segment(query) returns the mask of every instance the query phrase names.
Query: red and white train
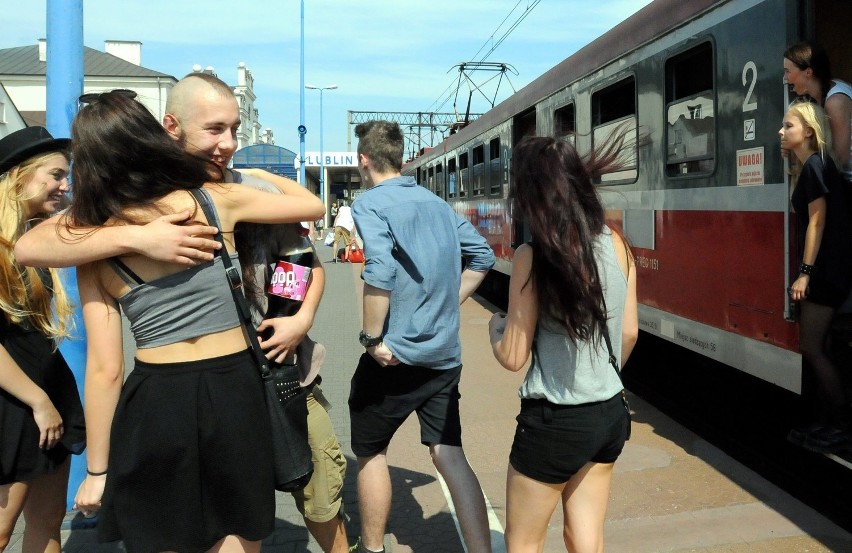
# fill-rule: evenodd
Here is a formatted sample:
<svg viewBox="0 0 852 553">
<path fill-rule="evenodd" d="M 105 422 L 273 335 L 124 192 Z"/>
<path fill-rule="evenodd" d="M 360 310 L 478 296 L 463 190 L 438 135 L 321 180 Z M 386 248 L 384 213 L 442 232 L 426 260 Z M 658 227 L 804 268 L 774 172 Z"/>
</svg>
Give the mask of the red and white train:
<svg viewBox="0 0 852 553">
<path fill-rule="evenodd" d="M 628 169 L 604 176 L 598 187 L 611 224 L 620 227 L 632 243 L 637 258 L 641 329 L 799 394 L 802 373 L 797 328 L 787 292 L 791 267 L 795 262 L 795 217 L 790 213 L 789 182 L 777 135 L 790 95 L 783 81 L 782 52 L 800 39 L 818 40 L 829 52 L 836 78 L 852 78 L 852 3 L 847 0 L 656 0 L 540 77 L 437 146 L 404 165 L 403 171 L 450 203 L 485 235 L 498 257 L 497 271 L 510 274 L 514 246 L 524 240 L 523 222 L 510 219 L 506 207 L 512 146 L 525 135 L 550 135 L 573 142 L 581 153 L 625 126 L 640 140 L 630 148 Z"/>
</svg>

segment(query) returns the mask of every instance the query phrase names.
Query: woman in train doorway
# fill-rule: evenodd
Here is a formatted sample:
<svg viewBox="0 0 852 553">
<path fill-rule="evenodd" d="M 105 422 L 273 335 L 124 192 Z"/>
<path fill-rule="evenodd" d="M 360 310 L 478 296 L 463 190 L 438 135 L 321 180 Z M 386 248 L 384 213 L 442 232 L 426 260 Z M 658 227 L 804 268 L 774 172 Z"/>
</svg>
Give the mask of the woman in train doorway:
<svg viewBox="0 0 852 553">
<path fill-rule="evenodd" d="M 830 151 L 839 167 L 846 182 L 852 184 L 852 85 L 841 80 L 833 78 L 829 58 L 822 46 L 812 42 L 802 41 L 788 48 L 784 54 L 784 74 L 786 82 L 791 85 L 795 93 L 800 96 L 808 95 L 823 107 L 827 116 L 832 138 Z"/>
<path fill-rule="evenodd" d="M 79 266 L 78 281 L 88 339 L 85 408 L 89 437 L 88 474 L 76 494 L 77 506 L 84 512 L 99 511 L 99 538 L 104 541 L 122 540 L 128 553 L 162 551 L 233 553 L 259 552 L 261 540 L 273 531 L 275 511 L 270 428 L 260 378 L 241 326 L 221 258 L 191 267 L 129 255 Z M 205 218 L 191 191 L 212 203 L 219 221 L 206 221 L 220 230 L 235 267 L 239 267 L 233 248 L 233 229 L 237 222 L 278 223 L 317 219 L 324 211 L 321 201 L 296 183 L 264 173 L 264 178 L 280 184 L 283 194 L 265 193 L 246 186 L 210 183 L 222 168 L 185 153 L 143 105 L 121 90 L 98 95 L 80 110 L 72 125 L 75 195 L 62 233 L 79 240 L 103 225 L 144 223 L 170 213 L 189 212 L 199 221 Z M 132 373 L 123 381 L 122 321 L 119 306 L 130 322 L 137 349 Z M 234 101 L 229 89 L 221 97 Z"/>
<path fill-rule="evenodd" d="M 841 375 L 827 351 L 827 338 L 836 310 L 846 299 L 852 287 L 852 258 L 848 255 L 852 247 L 852 229 L 846 209 L 846 191 L 839 173 L 827 150 L 830 137 L 823 110 L 816 104 L 801 100 L 793 103 L 788 109 L 779 132 L 782 148 L 791 152 L 802 166 L 797 178 L 791 201 L 798 218 L 798 274 L 790 289 L 790 298 L 800 304 L 800 349 L 817 382 L 818 406 L 823 410 L 817 422 L 798 426 L 790 432 L 789 439 L 817 452 L 833 452 L 852 445 L 848 407 Z"/>
<path fill-rule="evenodd" d="M 32 223 L 55 212 L 68 189 L 68 139 L 54 139 L 43 127 L 28 127 L 0 139 L 0 272 L 4 284 L 0 289 L 0 452 L 0 551 L 7 546 L 18 518 L 23 513 L 26 523 L 23 550 L 60 553 L 60 526 L 66 511 L 66 496 L 71 452 L 79 453 L 85 445 L 83 411 L 73 375 L 57 349 L 56 341 L 69 335 L 71 306 L 56 271 L 23 267 L 17 263 L 12 250 L 16 242 Z"/>
<path fill-rule="evenodd" d="M 562 502 L 565 546 L 573 553 L 598 553 L 603 550 L 604 524 L 613 467 L 629 435 L 630 419 L 621 395 L 623 389 L 611 350 L 623 366 L 638 338 L 638 320 L 635 265 L 626 241 L 606 225 L 603 208 L 592 181 L 597 175 L 616 169 L 622 139 L 582 159 L 570 143 L 547 137 L 526 137 L 514 148 L 512 186 L 509 195 L 511 212 L 527 223 L 533 239 L 515 250 L 507 314 L 494 314 L 488 328 L 495 358 L 508 370 L 517 371 L 524 367 L 532 352 L 532 363 L 520 389 L 521 409 L 509 461 L 507 484 L 506 542 L 509 553 L 538 552 L 543 550 L 548 523 L 558 502 Z"/>
</svg>

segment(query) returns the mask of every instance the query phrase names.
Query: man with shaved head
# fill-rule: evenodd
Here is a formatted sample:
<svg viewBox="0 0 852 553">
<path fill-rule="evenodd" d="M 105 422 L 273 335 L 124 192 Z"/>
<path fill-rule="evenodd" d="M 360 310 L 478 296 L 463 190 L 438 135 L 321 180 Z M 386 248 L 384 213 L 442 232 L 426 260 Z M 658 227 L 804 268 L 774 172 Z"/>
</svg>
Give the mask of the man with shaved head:
<svg viewBox="0 0 852 553">
<path fill-rule="evenodd" d="M 172 224 L 186 221 L 191 214 L 179 214 L 161 218 L 143 227 L 128 225 L 102 228 L 82 239 L 62 240 L 62 225 L 47 222 L 33 229 L 17 243 L 27 264 L 42 266 L 63 266 L 76 265 L 132 252 L 160 259 L 194 264 L 211 260 L 211 246 L 219 244 L 205 237 L 217 229 L 198 225 L 183 227 Z M 192 73 L 180 80 L 170 92 L 163 121 L 164 128 L 186 152 L 209 161 L 211 181 L 237 182 L 272 191 L 278 190 L 261 176 L 266 172 L 255 170 L 234 171 L 227 168 L 237 146 L 236 134 L 240 124 L 239 106 L 231 88 L 217 77 L 204 73 Z M 310 387 L 308 398 L 308 431 L 314 465 L 314 473 L 306 489 L 292 493 L 308 529 L 326 553 L 343 553 L 349 551 L 343 520 L 342 493 L 347 463 L 333 430 L 316 374 L 322 354 L 315 355 L 311 368 L 303 360 L 312 358 L 310 347 L 301 346 L 301 362 L 304 375 L 303 384 Z M 282 363 L 301 344 L 314 345 L 305 337 L 312 324 L 324 287 L 324 270 L 315 255 L 311 284 L 301 307 L 295 315 L 260 321 L 266 305 L 252 300 L 253 314 L 260 335 L 267 328 L 275 329 L 273 335 L 261 343 L 269 358 Z M 265 232 L 238 232 L 235 236 L 241 259 L 247 250 L 258 263 L 242 273 L 248 290 L 265 290 L 264 269 L 285 243 L 292 242 L 297 225 L 278 225 Z M 155 248 L 151 253 L 139 246 L 140 231 L 146 229 L 160 240 L 155 244 L 144 236 L 145 248 Z M 246 243 L 245 235 L 255 237 L 255 243 Z M 193 228 L 192 234 L 185 233 L 184 228 Z M 265 301 L 264 294 L 254 300 Z"/>
<path fill-rule="evenodd" d="M 163 126 L 178 142 L 184 150 L 191 154 L 208 159 L 217 170 L 210 174 L 216 180 L 220 180 L 237 147 L 236 134 L 240 124 L 239 108 L 232 90 L 228 85 L 216 77 L 205 73 L 192 73 L 180 80 L 173 88 L 169 95 L 166 105 L 166 113 L 163 119 Z"/>
</svg>

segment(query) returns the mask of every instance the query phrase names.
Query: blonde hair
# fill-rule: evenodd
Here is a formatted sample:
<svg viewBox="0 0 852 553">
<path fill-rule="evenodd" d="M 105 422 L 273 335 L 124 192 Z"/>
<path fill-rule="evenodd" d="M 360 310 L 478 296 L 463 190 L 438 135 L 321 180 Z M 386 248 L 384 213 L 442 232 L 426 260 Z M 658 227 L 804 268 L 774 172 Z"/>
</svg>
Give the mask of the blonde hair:
<svg viewBox="0 0 852 553">
<path fill-rule="evenodd" d="M 72 310 L 71 304 L 58 273 L 55 269 L 41 270 L 31 267 L 20 266 L 14 258 L 14 245 L 26 230 L 28 223 L 24 204 L 33 197 L 25 193 L 25 185 L 33 178 L 34 172 L 56 155 L 70 158 L 65 151 L 54 151 L 37 155 L 19 164 L 0 176 L 0 308 L 11 324 L 19 324 L 25 321 L 47 336 L 55 339 L 69 336 Z M 41 279 L 45 271 L 49 272 L 52 282 L 48 283 Z"/>
<path fill-rule="evenodd" d="M 812 129 L 813 133 L 809 141 L 809 146 L 815 151 L 824 159 L 827 150 L 831 153 L 829 146 L 831 142 L 831 133 L 826 114 L 823 108 L 816 104 L 808 101 L 798 100 L 790 104 L 788 110 L 788 114 L 798 117 L 804 127 Z"/>
</svg>

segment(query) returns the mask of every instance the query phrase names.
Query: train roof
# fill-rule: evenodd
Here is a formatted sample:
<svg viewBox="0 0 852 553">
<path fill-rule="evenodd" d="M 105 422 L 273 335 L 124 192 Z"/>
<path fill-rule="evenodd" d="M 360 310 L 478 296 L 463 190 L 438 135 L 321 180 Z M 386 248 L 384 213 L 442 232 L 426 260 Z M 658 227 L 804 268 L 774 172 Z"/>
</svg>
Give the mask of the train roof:
<svg viewBox="0 0 852 553">
<path fill-rule="evenodd" d="M 517 92 L 472 122 L 458 133 L 447 138 L 430 152 L 426 152 L 420 157 L 428 158 L 450 149 L 491 128 L 511 118 L 562 88 L 568 83 L 574 82 L 656 38 L 684 24 L 700 14 L 730 0 L 656 0 L 640 10 L 579 50 L 537 78 Z"/>
</svg>

